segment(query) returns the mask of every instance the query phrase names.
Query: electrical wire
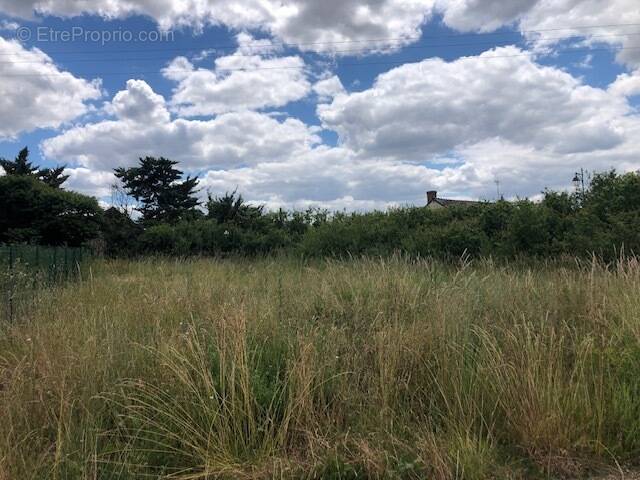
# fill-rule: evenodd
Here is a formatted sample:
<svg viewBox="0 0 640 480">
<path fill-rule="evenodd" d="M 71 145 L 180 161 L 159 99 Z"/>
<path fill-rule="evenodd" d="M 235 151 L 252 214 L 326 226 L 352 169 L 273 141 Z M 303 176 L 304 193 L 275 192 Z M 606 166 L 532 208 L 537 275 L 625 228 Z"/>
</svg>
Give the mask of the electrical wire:
<svg viewBox="0 0 640 480">
<path fill-rule="evenodd" d="M 166 68 L 161 70 L 147 71 L 124 71 L 116 72 L 112 71 L 100 72 L 73 72 L 77 76 L 102 76 L 125 75 L 129 76 L 138 75 L 166 75 L 178 73 L 191 73 L 195 70 L 175 69 Z M 438 57 L 428 57 L 420 59 L 408 59 L 396 61 L 384 61 L 349 63 L 341 63 L 337 65 L 340 68 L 371 66 L 392 66 L 403 65 L 422 62 L 431 58 L 440 58 Z M 640 46 L 634 47 L 589 48 L 565 50 L 555 50 L 551 53 L 555 55 L 578 53 L 607 52 L 615 52 L 633 50 L 640 50 Z M 248 72 L 268 70 L 302 70 L 305 66 L 294 66 L 286 67 L 275 67 L 239 68 L 218 68 L 215 72 Z M 50 77 L 71 75 L 68 71 L 47 74 L 39 73 L 9 74 L 0 74 L 0 78 L 19 77 Z M 487 60 L 507 58 L 539 56 L 540 52 L 527 52 L 527 53 L 508 55 L 493 55 L 477 56 L 473 58 L 476 60 Z"/>
<path fill-rule="evenodd" d="M 401 46 L 403 50 L 407 49 L 412 50 L 437 49 L 466 47 L 489 46 L 501 47 L 528 43 L 525 39 L 514 42 L 510 42 L 506 40 L 499 44 L 495 42 L 472 42 L 449 44 L 422 44 Z M 116 61 L 120 62 L 127 61 L 147 61 L 170 60 L 176 57 L 169 58 L 164 56 L 161 57 L 147 57 L 115 58 L 98 58 L 74 59 L 68 61 L 73 63 L 95 62 L 99 63 Z M 361 53 L 380 54 L 382 53 L 374 49 L 350 49 L 348 50 L 339 50 L 332 53 L 351 53 L 356 54 Z M 605 38 L 630 37 L 635 37 L 640 36 L 640 32 L 633 32 L 633 33 L 609 35 L 601 35 L 591 36 L 590 39 L 596 38 L 600 39 Z M 42 60 L 23 60 L 10 61 L 0 61 L 0 65 L 5 64 L 42 64 Z M 252 54 L 233 53 L 227 56 L 229 58 L 251 58 L 265 54 L 256 52 Z M 565 37 L 551 37 L 544 40 L 563 40 Z M 285 58 L 283 57 L 268 57 L 271 58 Z"/>
<path fill-rule="evenodd" d="M 297 43 L 275 42 L 256 39 L 251 42 L 240 42 L 236 44 L 206 45 L 186 49 L 182 48 L 173 48 L 143 49 L 137 50 L 129 49 L 88 52 L 70 51 L 50 51 L 49 54 L 62 55 L 114 53 L 141 53 L 157 51 L 161 52 L 170 51 L 204 51 L 208 49 L 229 50 L 248 47 L 253 48 L 289 48 L 304 51 L 306 46 L 338 45 L 345 44 L 370 43 L 393 43 L 424 39 L 438 39 L 456 37 L 467 37 L 517 35 L 564 31 L 576 31 L 592 29 L 630 27 L 640 27 L 640 23 L 624 23 L 622 24 L 608 24 L 585 26 L 562 27 L 554 28 L 508 32 L 490 32 L 458 33 L 396 37 L 385 37 L 369 39 L 317 42 L 305 42 Z M 16 55 L 12 53 L 0 53 L 0 55 Z M 563 39 L 571 37 L 562 36 L 557 38 Z M 332 53 L 331 50 L 322 53 Z M 255 45 L 259 41 L 262 45 Z M 572 35 L 576 37 L 585 35 Z M 626 34 L 617 34 L 623 36 Z"/>
</svg>

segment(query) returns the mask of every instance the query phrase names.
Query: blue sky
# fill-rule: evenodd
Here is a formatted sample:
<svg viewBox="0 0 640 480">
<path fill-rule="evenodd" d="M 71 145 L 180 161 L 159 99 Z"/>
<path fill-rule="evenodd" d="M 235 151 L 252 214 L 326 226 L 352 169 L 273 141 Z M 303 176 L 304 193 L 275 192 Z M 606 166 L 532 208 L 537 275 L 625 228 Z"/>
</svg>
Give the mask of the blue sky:
<svg viewBox="0 0 640 480">
<path fill-rule="evenodd" d="M 200 174 L 203 192 L 239 189 L 250 200 L 276 207 L 303 208 L 310 205 L 339 209 L 370 209 L 402 204 L 424 204 L 424 192 L 429 189 L 460 198 L 494 198 L 497 180 L 506 196 L 535 197 L 545 188 L 569 188 L 574 170 L 640 169 L 640 118 L 637 111 L 640 89 L 640 8 L 635 1 L 519 0 L 507 9 L 498 0 L 330 1 L 324 7 L 309 0 L 250 0 L 223 3 L 219 0 L 95 2 L 89 7 L 82 2 L 0 0 L 0 97 L 0 110 L 5 126 L 0 128 L 0 156 L 11 158 L 26 144 L 40 165 L 66 164 L 72 176 L 68 187 L 109 201 L 112 168 L 133 164 L 141 155 L 165 155 L 180 161 L 184 171 Z M 130 31 L 132 41 L 100 39 Z M 163 40 L 142 42 L 136 38 L 162 32 Z M 79 37 L 63 42 L 65 32 Z"/>
</svg>

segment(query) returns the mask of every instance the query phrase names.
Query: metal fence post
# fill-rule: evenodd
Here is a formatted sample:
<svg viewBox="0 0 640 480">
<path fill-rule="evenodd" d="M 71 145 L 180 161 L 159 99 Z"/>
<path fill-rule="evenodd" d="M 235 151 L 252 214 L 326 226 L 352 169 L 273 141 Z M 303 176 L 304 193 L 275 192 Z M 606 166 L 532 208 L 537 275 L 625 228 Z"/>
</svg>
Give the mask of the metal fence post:
<svg viewBox="0 0 640 480">
<path fill-rule="evenodd" d="M 10 323 L 13 323 L 14 315 L 13 293 L 14 287 L 14 254 L 13 247 L 9 244 L 9 271 L 8 288 L 7 292 L 8 296 L 9 320 Z"/>
<path fill-rule="evenodd" d="M 56 280 L 58 267 L 57 269 L 57 247 L 54 247 L 53 252 L 53 261 L 51 265 L 52 271 L 52 277 L 51 281 L 53 284 Z"/>
<path fill-rule="evenodd" d="M 34 290 L 37 287 L 38 279 L 40 276 L 40 248 L 37 244 L 35 247 L 34 263 L 33 286 Z"/>
<path fill-rule="evenodd" d="M 64 251 L 64 272 L 65 279 L 68 279 L 69 277 L 69 272 L 68 253 L 68 248 L 65 244 Z"/>
<path fill-rule="evenodd" d="M 82 280 L 82 276 L 81 265 L 83 260 L 83 256 L 84 250 L 82 247 L 77 251 L 78 254 L 77 265 L 77 269 L 81 282 Z"/>
</svg>

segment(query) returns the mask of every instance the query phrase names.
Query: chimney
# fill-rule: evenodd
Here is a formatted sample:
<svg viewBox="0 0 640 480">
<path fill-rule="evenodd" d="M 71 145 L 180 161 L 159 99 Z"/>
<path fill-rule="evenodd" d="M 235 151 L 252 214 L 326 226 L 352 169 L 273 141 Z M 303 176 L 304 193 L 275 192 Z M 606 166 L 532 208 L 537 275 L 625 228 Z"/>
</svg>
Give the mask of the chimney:
<svg viewBox="0 0 640 480">
<path fill-rule="evenodd" d="M 437 191 L 429 191 L 428 190 L 427 195 L 428 204 L 432 203 L 437 197 Z"/>
</svg>

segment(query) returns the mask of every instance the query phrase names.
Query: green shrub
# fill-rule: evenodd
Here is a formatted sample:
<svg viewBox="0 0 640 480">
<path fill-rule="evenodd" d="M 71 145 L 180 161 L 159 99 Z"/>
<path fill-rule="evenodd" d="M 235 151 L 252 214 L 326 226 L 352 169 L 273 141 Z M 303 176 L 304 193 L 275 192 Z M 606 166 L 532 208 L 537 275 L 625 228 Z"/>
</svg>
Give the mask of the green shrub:
<svg viewBox="0 0 640 480">
<path fill-rule="evenodd" d="M 52 187 L 34 177 L 23 175 L 7 175 L 0 178 L 0 243 L 30 243 L 56 246 L 57 245 L 80 246 L 97 237 L 100 230 L 102 211 L 94 198 Z"/>
</svg>

